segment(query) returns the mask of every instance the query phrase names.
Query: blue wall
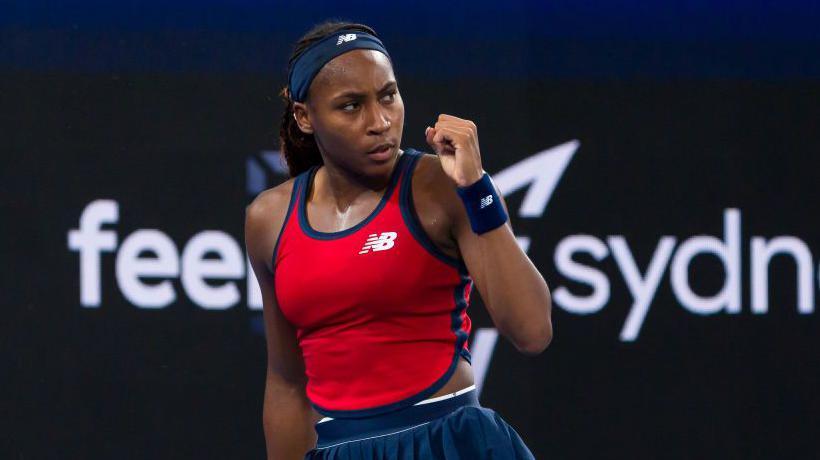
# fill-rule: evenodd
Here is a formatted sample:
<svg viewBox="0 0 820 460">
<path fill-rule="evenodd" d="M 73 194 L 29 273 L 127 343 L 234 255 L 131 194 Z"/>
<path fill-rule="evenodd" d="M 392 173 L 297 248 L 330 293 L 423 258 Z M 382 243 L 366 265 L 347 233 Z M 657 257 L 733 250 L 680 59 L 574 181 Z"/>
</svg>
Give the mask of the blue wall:
<svg viewBox="0 0 820 460">
<path fill-rule="evenodd" d="M 807 1 L 711 2 L 702 0 L 683 2 L 584 1 L 550 2 L 513 0 L 502 2 L 410 2 L 399 4 L 372 1 L 344 2 L 319 0 L 311 2 L 207 1 L 157 2 L 72 2 L 32 1 L 4 6 L 0 21 L 0 70 L 66 70 L 80 72 L 213 72 L 280 74 L 291 44 L 314 23 L 330 17 L 346 18 L 370 24 L 381 34 L 405 75 L 451 77 L 474 75 L 479 77 L 608 78 L 814 78 L 820 76 L 820 3 Z"/>
</svg>

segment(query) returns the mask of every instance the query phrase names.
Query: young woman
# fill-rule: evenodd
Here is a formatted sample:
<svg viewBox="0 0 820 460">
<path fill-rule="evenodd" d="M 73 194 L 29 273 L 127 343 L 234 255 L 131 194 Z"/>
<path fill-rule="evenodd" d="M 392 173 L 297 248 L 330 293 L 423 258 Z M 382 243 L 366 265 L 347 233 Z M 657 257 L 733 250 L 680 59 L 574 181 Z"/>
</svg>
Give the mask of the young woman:
<svg viewBox="0 0 820 460">
<path fill-rule="evenodd" d="M 543 278 L 515 241 L 504 204 L 481 165 L 476 125 L 470 121 L 443 113 L 424 133 L 435 155 L 401 147 L 405 110 L 388 53 L 372 29 L 360 24 L 331 22 L 316 27 L 299 40 L 289 61 L 288 87 L 281 92 L 287 104 L 280 131 L 281 147 L 292 179 L 260 194 L 246 210 L 246 246 L 262 292 L 268 355 L 263 422 L 269 458 L 398 459 L 533 458 L 516 432 L 493 411 L 477 403 L 467 342 L 471 323 L 466 311 L 474 282 L 497 328 L 524 354 L 539 354 L 551 341 L 550 294 Z"/>
</svg>

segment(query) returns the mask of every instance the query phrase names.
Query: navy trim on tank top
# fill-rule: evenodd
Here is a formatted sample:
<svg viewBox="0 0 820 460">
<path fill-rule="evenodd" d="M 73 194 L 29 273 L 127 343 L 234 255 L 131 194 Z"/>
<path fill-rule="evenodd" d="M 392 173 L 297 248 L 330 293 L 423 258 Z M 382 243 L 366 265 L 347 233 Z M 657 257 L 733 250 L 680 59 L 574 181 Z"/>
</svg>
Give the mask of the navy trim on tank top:
<svg viewBox="0 0 820 460">
<path fill-rule="evenodd" d="M 456 268 L 462 275 L 468 272 L 463 260 L 450 256 L 437 247 L 422 226 L 415 207 L 412 194 L 412 179 L 414 170 L 424 153 L 419 151 L 413 151 L 411 157 L 406 164 L 399 196 L 400 207 L 404 223 L 418 243 L 429 253 L 443 262 Z M 462 346 L 467 337 L 459 342 L 458 353 L 466 359 L 472 365 L 471 352 Z M 453 319 L 454 323 L 453 328 L 461 329 L 460 310 L 457 309 L 454 313 L 458 316 Z M 460 297 L 463 293 L 464 283 L 461 287 L 461 294 L 456 293 L 456 304 L 460 302 Z"/>
<path fill-rule="evenodd" d="M 404 222 L 417 242 L 428 252 L 435 257 L 445 263 L 459 269 L 463 268 L 464 264 L 462 260 L 453 257 L 445 253 L 438 248 L 423 228 L 420 222 L 414 203 L 412 195 L 412 175 L 416 165 L 424 153 L 415 151 L 406 164 L 406 170 L 399 194 L 401 212 Z"/>
<path fill-rule="evenodd" d="M 402 166 L 402 185 L 399 191 L 399 205 L 405 225 L 410 231 L 413 236 L 427 251 L 440 260 L 458 270 L 460 281 L 453 290 L 454 309 L 450 312 L 450 328 L 456 338 L 453 347 L 453 358 L 443 375 L 425 389 L 411 396 L 396 402 L 366 409 L 352 410 L 331 410 L 318 405 L 311 401 L 311 405 L 320 415 L 339 419 L 368 417 L 395 411 L 415 404 L 428 398 L 443 387 L 448 382 L 455 372 L 460 357 L 464 357 L 468 362 L 472 363 L 470 352 L 464 349 L 464 344 L 468 338 L 467 333 L 462 330 L 461 314 L 467 309 L 467 299 L 464 295 L 464 289 L 473 281 L 463 261 L 449 256 L 438 249 L 421 226 L 413 206 L 410 183 L 412 182 L 412 168 L 416 163 L 423 153 L 409 147 L 404 153 L 408 158 Z M 391 182 L 392 187 L 396 182 Z"/>
<path fill-rule="evenodd" d="M 297 176 L 294 180 L 292 187 L 291 194 L 288 207 L 278 235 L 275 244 L 271 261 L 271 268 L 272 274 L 275 274 L 276 257 L 277 257 L 279 247 L 281 238 L 292 212 L 297 197 L 299 192 L 300 176 Z"/>
<path fill-rule="evenodd" d="M 309 169 L 303 181 L 304 185 L 301 190 L 300 197 L 300 202 L 298 208 L 298 214 L 300 227 L 306 235 L 315 239 L 326 240 L 330 240 L 337 239 L 352 234 L 374 219 L 383 208 L 391 197 L 404 163 L 404 159 L 407 155 L 406 150 L 404 154 L 399 155 L 394 166 L 388 186 L 383 195 L 380 201 L 373 211 L 363 220 L 354 226 L 347 229 L 335 232 L 323 232 L 313 229 L 310 225 L 307 218 L 307 197 L 316 172 L 320 166 L 314 166 Z"/>
<path fill-rule="evenodd" d="M 451 329 L 456 338 L 453 351 L 453 357 L 446 371 L 427 388 L 405 399 L 384 405 L 360 410 L 333 410 L 322 407 L 310 401 L 312 407 L 321 415 L 338 419 L 362 418 L 391 412 L 410 406 L 430 397 L 447 383 L 454 373 L 461 356 L 471 363 L 470 353 L 463 348 L 468 336 L 462 329 L 461 313 L 469 306 L 463 291 L 472 280 L 463 261 L 451 257 L 438 250 L 418 223 L 417 216 L 412 221 L 415 211 L 412 206 L 412 195 L 409 202 L 401 197 L 402 189 L 406 195 L 412 189 L 406 184 L 412 181 L 412 176 L 404 173 L 412 171 L 411 167 L 423 153 L 409 147 L 400 155 L 392 173 L 390 182 L 380 202 L 371 214 L 356 226 L 337 232 L 319 232 L 310 227 L 306 218 L 306 208 L 307 196 L 311 181 L 319 166 L 315 166 L 297 176 L 291 201 L 293 205 L 294 197 L 298 192 L 299 202 L 296 206 L 300 227 L 305 234 L 316 239 L 335 239 L 351 234 L 365 225 L 377 215 L 389 200 L 400 176 L 403 180 L 399 198 L 403 221 L 419 243 L 429 252 L 440 260 L 457 269 L 461 280 L 453 291 L 454 307 L 450 315 Z"/>
</svg>

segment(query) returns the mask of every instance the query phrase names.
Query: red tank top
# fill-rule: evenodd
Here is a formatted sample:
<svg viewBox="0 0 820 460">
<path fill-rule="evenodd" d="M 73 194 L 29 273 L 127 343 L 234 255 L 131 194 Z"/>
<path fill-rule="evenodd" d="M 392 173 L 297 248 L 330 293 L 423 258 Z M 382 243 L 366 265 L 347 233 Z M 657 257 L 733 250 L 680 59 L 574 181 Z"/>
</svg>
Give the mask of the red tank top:
<svg viewBox="0 0 820 460">
<path fill-rule="evenodd" d="M 279 306 L 284 315 L 294 326 L 305 364 L 308 398 L 319 413 L 334 418 L 357 417 L 382 413 L 414 404 L 432 395 L 448 381 L 455 369 L 460 355 L 470 360 L 467 344 L 471 323 L 466 311 L 473 283 L 463 262 L 439 251 L 421 227 L 412 203 L 411 176 L 421 152 L 409 148 L 397 159 L 388 188 L 372 213 L 356 226 L 337 232 L 320 232 L 311 228 L 307 219 L 306 204 L 317 166 L 296 177 L 287 214 L 273 254 L 274 289 Z"/>
</svg>

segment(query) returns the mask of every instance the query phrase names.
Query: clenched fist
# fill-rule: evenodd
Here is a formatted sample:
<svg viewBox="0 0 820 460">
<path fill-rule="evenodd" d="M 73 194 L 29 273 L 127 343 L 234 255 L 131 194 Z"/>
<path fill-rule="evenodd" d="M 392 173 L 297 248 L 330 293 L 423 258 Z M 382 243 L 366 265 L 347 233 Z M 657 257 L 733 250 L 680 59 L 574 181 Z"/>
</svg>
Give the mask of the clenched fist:
<svg viewBox="0 0 820 460">
<path fill-rule="evenodd" d="M 439 157 L 444 171 L 459 187 L 466 187 L 480 180 L 484 172 L 482 168 L 476 125 L 472 121 L 445 114 L 441 114 L 433 127 L 427 127 L 425 131 L 426 141 Z"/>
</svg>

